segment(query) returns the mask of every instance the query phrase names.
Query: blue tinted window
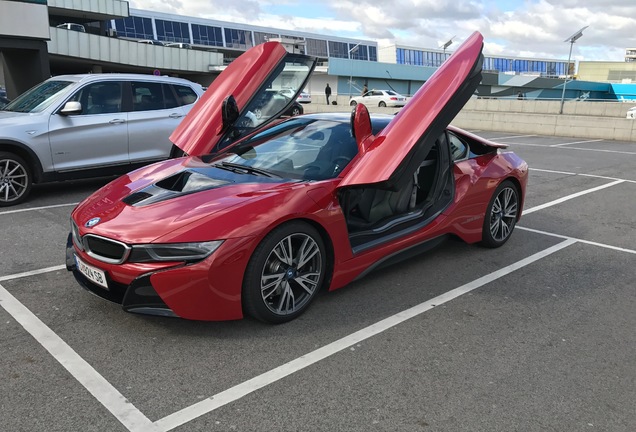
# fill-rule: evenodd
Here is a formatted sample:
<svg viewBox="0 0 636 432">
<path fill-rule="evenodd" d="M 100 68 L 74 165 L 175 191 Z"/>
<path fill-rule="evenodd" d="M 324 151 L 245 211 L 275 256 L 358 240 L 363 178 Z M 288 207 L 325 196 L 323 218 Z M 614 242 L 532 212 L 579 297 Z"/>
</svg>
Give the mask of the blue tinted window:
<svg viewBox="0 0 636 432">
<path fill-rule="evenodd" d="M 328 41 L 329 49 L 329 56 L 337 58 L 349 58 L 348 49 L 348 44 L 342 42 Z"/>
<path fill-rule="evenodd" d="M 194 44 L 214 46 L 221 47 L 223 46 L 223 41 L 221 29 L 220 27 L 204 26 L 205 25 L 192 24 L 192 36 Z"/>
<path fill-rule="evenodd" d="M 372 61 L 377 62 L 377 48 L 374 46 L 369 46 L 369 61 Z"/>
<path fill-rule="evenodd" d="M 156 18 L 155 23 L 157 34 L 157 38 L 160 40 L 170 42 L 175 42 L 190 43 L 190 35 L 187 23 L 168 21 L 157 19 Z"/>
<path fill-rule="evenodd" d="M 253 46 L 252 42 L 252 38 L 251 31 L 234 29 L 229 28 L 225 28 L 225 37 L 226 47 L 230 48 L 234 48 L 247 49 Z"/>
<path fill-rule="evenodd" d="M 115 20 L 115 27 L 119 36 L 121 36 L 139 39 L 154 39 L 154 36 L 152 26 L 152 21 L 150 18 L 134 17 L 129 17 Z"/>
</svg>

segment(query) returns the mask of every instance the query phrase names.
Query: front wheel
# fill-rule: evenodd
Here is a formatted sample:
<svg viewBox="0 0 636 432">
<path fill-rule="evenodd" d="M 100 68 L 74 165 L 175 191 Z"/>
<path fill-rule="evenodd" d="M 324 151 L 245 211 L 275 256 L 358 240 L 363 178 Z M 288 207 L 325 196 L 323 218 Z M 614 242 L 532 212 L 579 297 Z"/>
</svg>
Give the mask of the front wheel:
<svg viewBox="0 0 636 432">
<path fill-rule="evenodd" d="M 316 229 L 303 222 L 293 222 L 280 226 L 269 233 L 257 247 L 247 266 L 242 291 L 244 313 L 259 320 L 271 323 L 283 323 L 296 318 L 306 310 L 316 295 L 324 280 L 326 268 L 326 255 L 323 241 Z"/>
<path fill-rule="evenodd" d="M 350 106 L 355 107 L 357 104 L 358 103 L 354 100 L 353 99 L 350 103 Z"/>
<path fill-rule="evenodd" d="M 379 107 L 386 107 L 386 103 L 384 101 L 380 101 L 379 103 Z"/>
<path fill-rule="evenodd" d="M 514 229 L 519 212 L 519 192 L 512 182 L 506 180 L 499 185 L 495 191 L 488 206 L 484 220 L 482 236 L 482 244 L 487 247 L 494 248 L 502 246 L 510 237 Z"/>
<path fill-rule="evenodd" d="M 6 152 L 0 152 L 0 207 L 12 206 L 20 203 L 24 201 L 30 192 L 32 185 L 32 176 L 30 168 L 22 158 L 12 153 Z"/>
</svg>

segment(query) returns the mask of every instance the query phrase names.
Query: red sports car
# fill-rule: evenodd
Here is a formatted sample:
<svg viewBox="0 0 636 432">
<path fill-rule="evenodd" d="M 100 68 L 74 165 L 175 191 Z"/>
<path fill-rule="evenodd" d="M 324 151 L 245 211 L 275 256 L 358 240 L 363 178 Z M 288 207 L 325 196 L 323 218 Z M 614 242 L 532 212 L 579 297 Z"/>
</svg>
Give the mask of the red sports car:
<svg viewBox="0 0 636 432">
<path fill-rule="evenodd" d="M 238 319 L 248 315 L 267 322 L 287 322 L 305 311 L 320 288 L 337 289 L 377 268 L 427 248 L 452 235 L 471 243 L 480 242 L 490 247 L 502 246 L 509 238 L 521 214 L 528 172 L 527 163 L 500 145 L 448 125 L 475 90 L 481 79 L 482 36 L 476 32 L 452 55 L 396 116 L 371 116 L 361 103 L 352 113 L 303 115 L 283 120 L 276 118 L 286 107 L 275 110 L 260 106 L 268 101 L 264 94 L 283 87 L 304 88 L 315 64 L 310 57 L 288 53 L 275 41 L 257 46 L 239 57 L 220 75 L 170 138 L 188 156 L 154 164 L 119 178 L 88 197 L 73 211 L 66 263 L 84 289 L 122 305 L 125 311 L 204 320 Z M 253 112 L 270 113 L 257 119 Z"/>
</svg>

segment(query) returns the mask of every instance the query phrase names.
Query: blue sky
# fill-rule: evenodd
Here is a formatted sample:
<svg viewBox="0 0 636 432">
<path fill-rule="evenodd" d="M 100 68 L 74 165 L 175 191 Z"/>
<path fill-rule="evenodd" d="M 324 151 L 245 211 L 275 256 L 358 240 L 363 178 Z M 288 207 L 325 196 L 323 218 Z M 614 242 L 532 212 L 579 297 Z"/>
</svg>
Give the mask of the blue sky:
<svg viewBox="0 0 636 432">
<path fill-rule="evenodd" d="M 395 43 L 424 48 L 434 48 L 455 35 L 450 51 L 474 31 L 480 31 L 485 37 L 485 54 L 567 59 L 569 45 L 562 41 L 584 25 L 590 26 L 574 47 L 573 58 L 580 60 L 596 60 L 623 61 L 626 48 L 636 47 L 636 9 L 631 0 L 494 0 L 455 0 L 449 3 L 437 0 L 178 0 L 130 0 L 131 8 L 143 9 L 286 29 L 364 39 L 389 44 Z"/>
</svg>

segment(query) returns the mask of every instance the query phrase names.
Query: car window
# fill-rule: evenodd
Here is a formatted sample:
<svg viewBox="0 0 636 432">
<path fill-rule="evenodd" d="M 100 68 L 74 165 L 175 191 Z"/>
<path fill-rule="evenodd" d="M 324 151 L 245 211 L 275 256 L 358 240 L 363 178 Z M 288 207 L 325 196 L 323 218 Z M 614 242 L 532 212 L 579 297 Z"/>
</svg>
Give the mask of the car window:
<svg viewBox="0 0 636 432">
<path fill-rule="evenodd" d="M 183 85 L 172 85 L 177 95 L 178 99 L 179 106 L 192 104 L 199 98 L 195 91 L 191 88 L 187 86 Z"/>
<path fill-rule="evenodd" d="M 373 91 L 373 96 L 381 96 L 384 94 L 380 91 Z"/>
<path fill-rule="evenodd" d="M 467 144 L 463 142 L 460 138 L 453 134 L 449 132 L 448 135 L 448 140 L 451 154 L 453 161 L 458 161 L 463 159 L 467 156 L 468 148 Z"/>
<path fill-rule="evenodd" d="M 165 109 L 164 97 L 163 96 L 162 84 L 157 82 L 142 82 L 134 81 L 131 83 L 133 100 L 133 111 L 137 112 L 142 111 L 149 111 Z"/>
<path fill-rule="evenodd" d="M 82 107 L 82 111 L 80 115 L 90 115 L 110 113 L 117 113 L 122 111 L 122 99 L 121 82 L 108 81 L 106 82 L 97 82 L 86 85 L 78 91 L 71 97 L 70 101 L 77 101 L 81 103 Z"/>
<path fill-rule="evenodd" d="M 169 109 L 178 107 L 179 105 L 176 98 L 175 94 L 171 85 L 167 84 L 162 84 L 162 88 L 164 97 L 165 107 Z"/>
<path fill-rule="evenodd" d="M 57 101 L 59 95 L 65 91 L 74 82 L 68 81 L 49 80 L 39 84 L 18 97 L 6 106 L 3 110 L 24 113 L 36 113 L 41 112 Z"/>
<path fill-rule="evenodd" d="M 357 153 L 358 149 L 356 142 L 351 133 L 350 124 L 346 122 L 297 118 L 282 123 L 272 128 L 262 132 L 236 146 L 228 149 L 233 155 L 224 159 L 225 161 L 266 170 L 287 178 L 318 180 L 336 177 Z"/>
</svg>

